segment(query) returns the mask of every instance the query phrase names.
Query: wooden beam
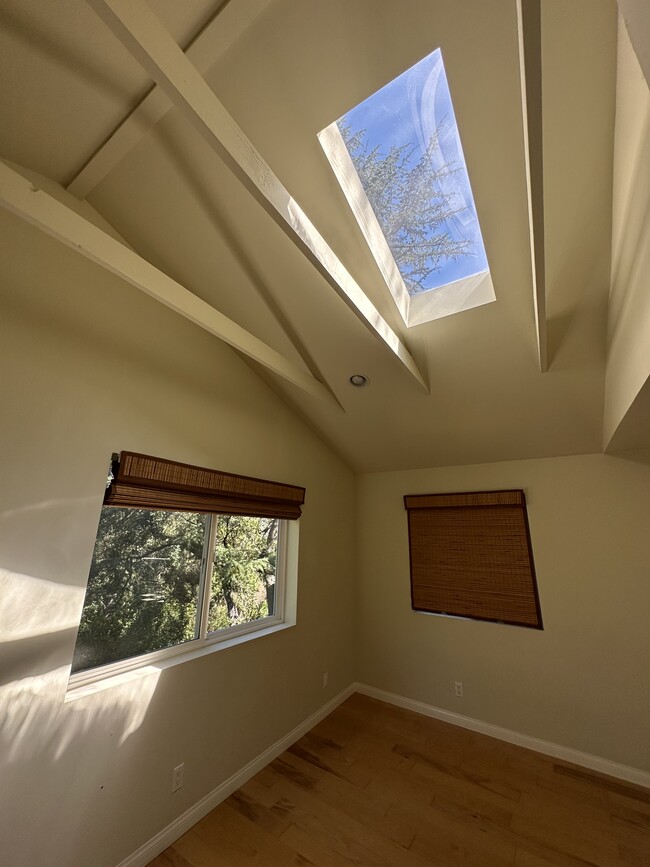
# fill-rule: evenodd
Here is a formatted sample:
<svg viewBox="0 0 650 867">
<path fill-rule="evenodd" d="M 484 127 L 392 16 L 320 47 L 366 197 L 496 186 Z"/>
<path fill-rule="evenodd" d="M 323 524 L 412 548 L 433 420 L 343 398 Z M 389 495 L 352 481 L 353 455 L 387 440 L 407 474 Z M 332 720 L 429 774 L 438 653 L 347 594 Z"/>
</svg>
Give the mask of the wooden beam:
<svg viewBox="0 0 650 867">
<path fill-rule="evenodd" d="M 349 273 L 297 203 L 276 177 L 261 156 L 234 121 L 202 77 L 147 5 L 141 0 L 87 0 L 114 33 L 161 87 L 188 121 L 196 128 L 239 180 L 370 331 L 392 350 L 419 385 L 428 392 L 428 387 L 409 351 Z"/>
<path fill-rule="evenodd" d="M 295 364 L 168 276 L 127 247 L 22 176 L 0 160 L 0 205 L 100 266 L 124 280 L 311 395 L 319 398 L 338 408 L 340 406 L 328 388 L 309 373 Z"/>
<path fill-rule="evenodd" d="M 113 132 L 67 186 L 67 191 L 81 199 L 86 198 L 121 161 L 142 138 L 174 106 L 166 94 L 155 84 L 150 91 Z M 190 44 L 186 50 L 187 55 L 198 70 L 204 73 L 223 56 L 268 4 L 271 0 L 247 0 L 243 3 L 226 1 L 219 8 L 213 17 Z"/>
<path fill-rule="evenodd" d="M 528 194 L 529 227 L 531 246 L 533 296 L 540 370 L 546 373 L 548 366 L 546 308 L 543 165 L 542 80 L 541 41 L 541 13 L 540 0 L 517 0 L 520 70 L 524 132 L 525 158 Z"/>
</svg>

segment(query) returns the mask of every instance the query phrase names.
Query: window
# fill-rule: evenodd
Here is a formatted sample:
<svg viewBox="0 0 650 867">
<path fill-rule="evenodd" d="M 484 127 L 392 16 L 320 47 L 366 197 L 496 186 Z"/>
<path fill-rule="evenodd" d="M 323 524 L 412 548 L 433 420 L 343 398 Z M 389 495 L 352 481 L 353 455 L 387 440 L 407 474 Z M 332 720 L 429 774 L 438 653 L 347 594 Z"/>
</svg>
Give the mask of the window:
<svg viewBox="0 0 650 867">
<path fill-rule="evenodd" d="M 407 327 L 496 300 L 490 274 L 440 48 L 423 59 L 319 133 L 319 139 Z"/>
<path fill-rule="evenodd" d="M 493 621 L 543 629 L 524 494 L 523 489 L 482 492 L 404 496 L 408 516 L 412 604 L 413 610 Z"/>
<path fill-rule="evenodd" d="M 100 519 L 72 667 L 73 682 L 127 668 L 283 623 L 287 540 L 290 523 L 299 517 L 305 489 L 124 452 L 112 468 Z"/>
</svg>

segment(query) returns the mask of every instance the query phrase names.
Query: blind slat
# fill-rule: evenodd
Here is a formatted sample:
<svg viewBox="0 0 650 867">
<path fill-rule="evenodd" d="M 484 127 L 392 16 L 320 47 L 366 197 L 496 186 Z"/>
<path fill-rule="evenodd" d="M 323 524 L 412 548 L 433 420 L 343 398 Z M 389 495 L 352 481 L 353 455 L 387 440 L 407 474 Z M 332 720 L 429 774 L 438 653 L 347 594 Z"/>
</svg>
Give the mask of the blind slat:
<svg viewBox="0 0 650 867">
<path fill-rule="evenodd" d="M 405 505 L 408 513 L 412 602 L 413 609 L 458 616 L 491 620 L 543 629 L 523 490 L 450 494 L 405 496 Z"/>
</svg>

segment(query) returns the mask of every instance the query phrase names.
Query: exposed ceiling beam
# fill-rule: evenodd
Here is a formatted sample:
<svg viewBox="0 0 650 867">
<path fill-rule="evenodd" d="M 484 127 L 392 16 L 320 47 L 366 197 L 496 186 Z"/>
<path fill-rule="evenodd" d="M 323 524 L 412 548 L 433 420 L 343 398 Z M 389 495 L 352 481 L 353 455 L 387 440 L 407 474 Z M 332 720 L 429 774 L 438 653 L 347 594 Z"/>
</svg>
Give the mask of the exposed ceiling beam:
<svg viewBox="0 0 650 867">
<path fill-rule="evenodd" d="M 152 127 L 173 107 L 169 97 L 155 84 L 152 89 L 113 132 L 67 186 L 67 191 L 81 199 L 86 198 L 101 182 L 126 156 Z M 236 41 L 251 23 L 269 4 L 271 0 L 247 0 L 243 3 L 225 1 L 210 21 L 189 45 L 186 52 L 193 64 L 200 72 L 205 73 Z"/>
<path fill-rule="evenodd" d="M 370 331 L 388 346 L 422 388 L 428 391 L 428 387 L 409 351 L 346 269 L 297 203 L 273 173 L 262 157 L 231 117 L 200 74 L 147 5 L 139 0 L 87 0 L 104 21 L 160 86 L 190 123 L 197 129 L 239 180 Z"/>
<path fill-rule="evenodd" d="M 546 372 L 548 368 L 545 273 L 543 161 L 542 86 L 541 39 L 541 9 L 540 0 L 517 0 L 520 69 L 524 131 L 525 158 L 528 194 L 529 227 L 531 243 L 533 294 L 540 371 Z"/>
<path fill-rule="evenodd" d="M 100 266 L 124 280 L 311 395 L 327 401 L 332 406 L 341 407 L 330 390 L 307 371 L 301 368 L 168 276 L 130 249 L 22 176 L 0 160 L 0 205 Z"/>
</svg>

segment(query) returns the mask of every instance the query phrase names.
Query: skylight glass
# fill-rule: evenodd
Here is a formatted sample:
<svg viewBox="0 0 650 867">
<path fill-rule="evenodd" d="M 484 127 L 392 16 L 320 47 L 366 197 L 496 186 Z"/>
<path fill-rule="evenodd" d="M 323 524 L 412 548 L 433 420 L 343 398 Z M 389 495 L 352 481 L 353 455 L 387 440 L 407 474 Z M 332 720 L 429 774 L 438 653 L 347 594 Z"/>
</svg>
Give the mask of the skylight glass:
<svg viewBox="0 0 650 867">
<path fill-rule="evenodd" d="M 320 140 L 406 323 L 414 324 L 494 300 L 486 256 L 440 49 L 436 50 L 322 131 Z M 445 289 L 435 303 L 431 297 L 425 302 L 419 297 L 448 286 L 453 283 L 458 291 L 455 301 Z M 409 307 L 412 315 L 414 303 L 418 311 L 415 321 L 409 321 Z"/>
</svg>

